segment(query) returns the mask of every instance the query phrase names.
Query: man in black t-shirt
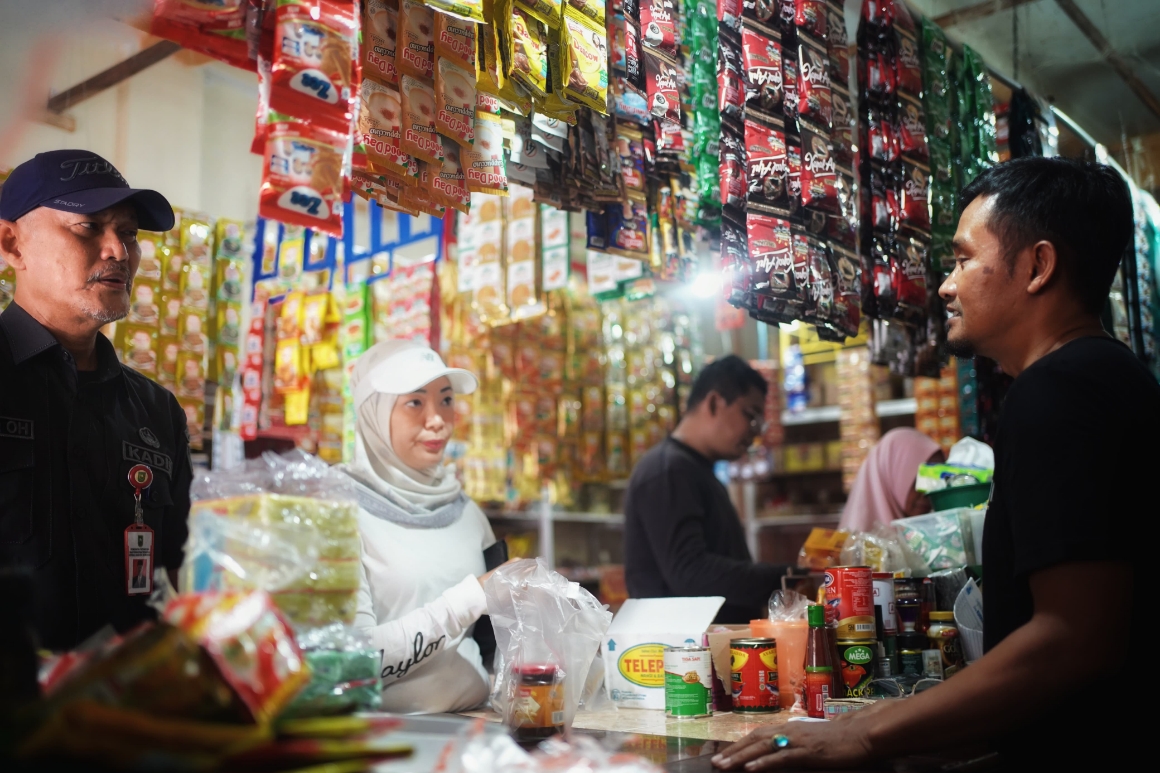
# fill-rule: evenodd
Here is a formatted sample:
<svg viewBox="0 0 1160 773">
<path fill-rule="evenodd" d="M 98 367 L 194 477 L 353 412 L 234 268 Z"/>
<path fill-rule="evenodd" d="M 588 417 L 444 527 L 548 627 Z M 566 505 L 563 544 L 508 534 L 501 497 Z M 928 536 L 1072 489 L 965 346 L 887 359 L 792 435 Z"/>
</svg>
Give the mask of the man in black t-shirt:
<svg viewBox="0 0 1160 773">
<path fill-rule="evenodd" d="M 870 760 L 971 745 L 998 751 L 1001 766 L 1014 770 L 1064 770 L 1068 769 L 1121 770 L 1147 759 L 1146 736 L 1129 722 L 1131 701 L 1143 700 L 1150 645 L 1143 637 L 1147 605 L 1144 560 L 1150 558 L 1154 476 L 1160 468 L 1160 385 L 1127 348 L 1104 333 L 1099 315 L 1133 233 L 1132 204 L 1126 184 L 1111 167 L 1059 159 L 1029 158 L 988 169 L 963 191 L 964 209 L 954 241 L 956 267 L 940 289 L 949 310 L 948 341 L 957 354 L 990 356 L 1015 378 L 1004 405 L 996 445 L 995 483 L 984 530 L 985 656 L 947 682 L 906 700 L 884 704 L 835 724 L 758 731 L 714 758 L 717 766 L 734 770 L 755 759 L 754 770 L 788 766 L 853 766 Z"/>
<path fill-rule="evenodd" d="M 625 569 L 627 590 L 633 598 L 688 596 L 723 596 L 726 600 L 717 616 L 717 622 L 746 623 L 761 615 L 787 567 L 754 562 L 748 549 L 744 530 L 724 485 L 714 475 L 713 462 L 742 457 L 762 428 L 767 385 L 763 377 L 741 358 L 730 355 L 706 365 L 694 383 L 685 414 L 671 436 L 645 454 L 634 468 L 625 497 Z"/>
</svg>

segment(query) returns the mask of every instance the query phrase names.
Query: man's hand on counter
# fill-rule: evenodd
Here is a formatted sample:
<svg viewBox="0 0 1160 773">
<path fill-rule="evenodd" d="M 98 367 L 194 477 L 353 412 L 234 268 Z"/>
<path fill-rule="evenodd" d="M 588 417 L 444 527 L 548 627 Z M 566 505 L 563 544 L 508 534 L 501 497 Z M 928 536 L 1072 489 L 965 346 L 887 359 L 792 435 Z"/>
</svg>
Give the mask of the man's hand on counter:
<svg viewBox="0 0 1160 773">
<path fill-rule="evenodd" d="M 828 723 L 792 722 L 775 726 L 759 728 L 712 758 L 712 765 L 724 770 L 770 770 L 807 767 L 816 768 L 830 768 L 858 766 L 870 759 L 870 744 L 867 736 L 849 723 L 844 722 Z M 776 747 L 773 740 L 775 736 L 785 736 L 789 744 L 783 748 Z"/>
</svg>

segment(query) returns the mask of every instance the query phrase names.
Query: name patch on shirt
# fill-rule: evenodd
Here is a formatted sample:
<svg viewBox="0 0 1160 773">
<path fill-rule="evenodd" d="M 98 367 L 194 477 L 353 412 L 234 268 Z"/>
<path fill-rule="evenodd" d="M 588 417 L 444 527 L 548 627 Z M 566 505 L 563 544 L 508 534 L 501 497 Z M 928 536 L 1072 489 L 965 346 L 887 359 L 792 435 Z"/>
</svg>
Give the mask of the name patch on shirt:
<svg viewBox="0 0 1160 773">
<path fill-rule="evenodd" d="M 132 444 L 127 441 L 123 441 L 123 458 L 134 463 L 144 464 L 156 469 L 162 470 L 171 478 L 173 473 L 173 463 L 172 458 L 161 452 Z"/>
<path fill-rule="evenodd" d="M 0 437 L 28 440 L 34 440 L 34 424 L 32 420 L 26 419 L 6 417 L 0 417 Z"/>
</svg>

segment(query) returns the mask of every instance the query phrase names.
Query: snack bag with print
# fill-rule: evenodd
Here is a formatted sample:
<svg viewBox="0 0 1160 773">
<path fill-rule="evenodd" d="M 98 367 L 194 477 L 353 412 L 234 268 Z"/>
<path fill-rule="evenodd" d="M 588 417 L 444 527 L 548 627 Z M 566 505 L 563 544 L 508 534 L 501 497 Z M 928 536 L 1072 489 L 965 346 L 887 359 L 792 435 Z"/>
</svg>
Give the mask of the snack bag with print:
<svg viewBox="0 0 1160 773">
<path fill-rule="evenodd" d="M 521 10 L 516 10 L 512 15 L 511 26 L 512 62 L 510 74 L 512 78 L 525 88 L 533 97 L 542 99 L 546 96 L 548 88 L 548 51 L 546 31 L 538 20 Z"/>
<path fill-rule="evenodd" d="M 254 71 L 256 61 L 250 56 L 245 29 L 247 8 L 249 4 L 246 0 L 216 0 L 212 3 L 201 0 L 155 0 L 150 29 L 151 34 L 179 43 L 184 48 L 201 53 L 233 66 Z"/>
<path fill-rule="evenodd" d="M 400 5 L 396 66 L 401 74 L 429 80 L 433 78 L 434 64 L 434 13 L 431 8 L 409 0 L 401 0 Z"/>
<path fill-rule="evenodd" d="M 284 223 L 300 225 L 337 236 L 342 233 L 343 155 L 348 139 L 345 135 L 297 122 L 271 123 L 266 152 L 266 167 L 260 194 L 259 215 Z"/>
<path fill-rule="evenodd" d="M 470 207 L 470 193 L 467 188 L 464 172 L 461 162 L 461 149 L 457 143 L 445 137 L 443 141 L 444 149 L 444 157 L 439 174 L 435 175 L 432 186 L 434 202 L 468 214 Z"/>
<path fill-rule="evenodd" d="M 401 148 L 402 105 L 398 89 L 368 79 L 362 83 L 359 122 L 361 141 L 369 161 L 377 172 L 387 172 L 401 176 L 417 175 L 417 167 L 413 172 L 411 159 Z"/>
<path fill-rule="evenodd" d="M 585 105 L 601 113 L 607 114 L 608 63 L 606 31 L 580 12 L 574 10 L 571 1 L 565 13 L 564 23 L 562 27 L 563 39 L 560 49 L 560 59 L 564 96 L 568 99 Z"/>
<path fill-rule="evenodd" d="M 389 0 L 364 0 L 363 35 L 362 39 L 363 51 L 363 74 L 365 78 L 374 80 L 387 85 L 397 85 L 399 74 L 396 64 L 396 54 L 398 14 L 395 4 Z"/>
<path fill-rule="evenodd" d="M 270 110 L 309 122 L 325 129 L 347 133 L 353 123 L 358 79 L 356 64 L 358 25 L 352 5 L 334 0 L 278 0 L 276 14 L 274 55 L 271 72 Z"/>
<path fill-rule="evenodd" d="M 442 145 L 436 132 L 436 118 L 437 108 L 434 90 L 430 85 L 408 75 L 403 75 L 401 79 L 401 101 L 403 113 L 402 136 L 401 148 L 406 153 L 420 160 L 439 165 L 442 160 Z"/>
<path fill-rule="evenodd" d="M 436 92 L 437 102 L 436 129 L 438 133 L 467 148 L 474 143 L 474 119 L 477 99 L 474 76 L 448 59 L 441 58 L 438 62 L 436 70 Z"/>
<path fill-rule="evenodd" d="M 448 16 L 475 23 L 485 23 L 482 0 L 422 0 L 429 6 L 444 16 Z"/>
<path fill-rule="evenodd" d="M 477 51 L 478 28 L 477 24 L 442 13 L 435 16 L 435 53 L 438 57 L 450 60 L 472 73 L 475 79 L 478 66 Z"/>
<path fill-rule="evenodd" d="M 490 193 L 507 196 L 508 188 L 503 148 L 503 134 L 502 125 L 499 117 L 490 113 L 478 111 L 475 120 L 475 141 L 472 147 L 464 152 L 461 157 L 464 161 L 463 166 L 469 191 L 476 193 Z"/>
</svg>

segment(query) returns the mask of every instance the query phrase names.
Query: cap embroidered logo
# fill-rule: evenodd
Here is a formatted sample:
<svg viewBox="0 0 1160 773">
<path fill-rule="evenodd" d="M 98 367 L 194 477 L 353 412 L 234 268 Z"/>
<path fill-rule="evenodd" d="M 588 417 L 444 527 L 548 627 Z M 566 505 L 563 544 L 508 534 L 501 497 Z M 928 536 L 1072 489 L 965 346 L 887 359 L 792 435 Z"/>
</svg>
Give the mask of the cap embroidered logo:
<svg viewBox="0 0 1160 773">
<path fill-rule="evenodd" d="M 87 157 L 67 160 L 61 163 L 60 168 L 67 174 L 59 179 L 63 181 L 69 181 L 79 176 L 94 174 L 109 174 L 124 182 L 124 178 L 112 164 L 97 155 Z"/>
</svg>

